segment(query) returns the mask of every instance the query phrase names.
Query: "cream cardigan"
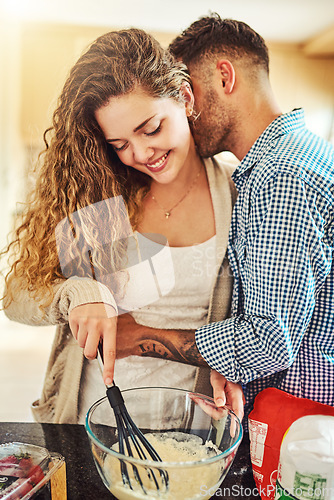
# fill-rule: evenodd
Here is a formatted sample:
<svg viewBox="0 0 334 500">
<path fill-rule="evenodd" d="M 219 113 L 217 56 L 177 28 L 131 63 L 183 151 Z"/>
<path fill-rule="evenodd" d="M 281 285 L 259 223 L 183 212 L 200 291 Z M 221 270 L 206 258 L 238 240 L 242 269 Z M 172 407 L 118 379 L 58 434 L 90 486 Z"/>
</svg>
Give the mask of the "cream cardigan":
<svg viewBox="0 0 334 500">
<path fill-rule="evenodd" d="M 83 352 L 72 335 L 68 323 L 69 314 L 74 307 L 87 303 L 100 302 L 113 305 L 114 300 L 108 288 L 88 278 L 73 278 L 57 282 L 54 286 L 54 297 L 51 304 L 46 310 L 44 316 L 37 302 L 30 297 L 28 291 L 22 291 L 16 295 L 15 299 L 5 311 L 6 315 L 12 320 L 31 325 L 57 325 L 56 333 L 48 364 L 41 398 L 32 404 L 32 409 L 35 420 L 40 422 L 57 423 L 77 423 L 78 413 L 78 396 L 84 359 Z M 208 316 L 208 322 L 218 321 L 227 317 L 229 313 L 232 288 L 232 279 L 226 256 L 227 243 L 233 205 L 236 193 L 231 177 L 231 167 L 222 166 L 216 159 L 206 159 L 205 163 L 214 210 L 217 240 L 217 277 L 210 301 Z M 210 368 L 198 368 L 194 387 L 195 391 L 207 394 L 211 394 L 211 387 L 209 381 Z"/>
</svg>

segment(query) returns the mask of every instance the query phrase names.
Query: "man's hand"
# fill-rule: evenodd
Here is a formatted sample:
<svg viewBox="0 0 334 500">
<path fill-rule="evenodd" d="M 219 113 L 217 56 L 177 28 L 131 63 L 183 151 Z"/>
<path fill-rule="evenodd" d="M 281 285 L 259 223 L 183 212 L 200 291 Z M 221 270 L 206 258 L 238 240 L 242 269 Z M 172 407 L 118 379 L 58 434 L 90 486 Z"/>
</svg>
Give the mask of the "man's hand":
<svg viewBox="0 0 334 500">
<path fill-rule="evenodd" d="M 216 405 L 220 407 L 225 405 L 232 409 L 241 421 L 243 417 L 244 413 L 244 408 L 245 400 L 242 388 L 240 384 L 231 382 L 226 379 L 223 375 L 219 373 L 214 370 L 211 370 L 210 379 L 211 384 L 213 388 L 213 394 Z"/>
<path fill-rule="evenodd" d="M 87 359 L 95 359 L 97 355 L 97 349 L 100 341 L 103 341 L 103 351 L 104 363 L 103 378 L 106 385 L 110 385 L 113 380 L 114 370 L 114 366 L 116 355 L 116 342 L 117 318 L 115 310 L 110 306 L 103 303 L 90 303 L 75 307 L 71 312 L 69 316 L 69 324 L 73 335 L 78 342 L 79 346 L 84 349 L 84 354 Z"/>
</svg>

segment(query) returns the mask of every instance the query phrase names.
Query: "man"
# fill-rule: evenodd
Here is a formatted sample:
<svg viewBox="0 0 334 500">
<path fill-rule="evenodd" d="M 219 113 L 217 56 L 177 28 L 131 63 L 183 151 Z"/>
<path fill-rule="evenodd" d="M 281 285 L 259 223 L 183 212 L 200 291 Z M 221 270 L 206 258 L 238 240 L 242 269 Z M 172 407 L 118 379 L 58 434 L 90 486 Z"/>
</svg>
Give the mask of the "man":
<svg viewBox="0 0 334 500">
<path fill-rule="evenodd" d="M 205 157 L 230 150 L 241 162 L 232 176 L 239 193 L 233 215 L 229 243 L 230 264 L 235 278 L 232 317 L 224 321 L 203 326 L 196 333 L 196 343 L 201 354 L 210 366 L 232 381 L 243 383 L 247 404 L 246 415 L 251 408 L 254 396 L 265 387 L 274 386 L 300 397 L 304 397 L 334 406 L 334 276 L 332 259 L 334 231 L 333 220 L 334 175 L 333 147 L 306 129 L 302 110 L 298 109 L 283 115 L 270 88 L 268 51 L 263 39 L 243 22 L 223 20 L 216 14 L 196 21 L 171 43 L 170 50 L 186 64 L 192 78 L 197 112 L 193 121 L 193 131 L 199 151 Z"/>
<path fill-rule="evenodd" d="M 263 39 L 246 24 L 212 15 L 196 21 L 171 43 L 170 50 L 187 65 L 192 78 L 196 106 L 192 126 L 198 148 L 203 157 L 230 150 L 241 162 L 233 175 L 239 194 L 233 213 L 229 244 L 229 258 L 234 277 L 232 317 L 200 328 L 196 333 L 197 349 L 194 343 L 194 332 L 184 332 L 184 343 L 180 341 L 180 332 L 169 331 L 169 339 L 175 348 L 173 353 L 167 348 L 164 332 L 136 325 L 130 315 L 118 316 L 117 356 L 133 355 L 159 356 L 153 344 L 159 341 L 161 357 L 202 365 L 204 360 L 228 380 L 242 383 L 246 399 L 245 416 L 250 412 L 255 395 L 265 387 L 273 386 L 295 395 L 334 406 L 334 312 L 333 236 L 334 160 L 333 147 L 305 129 L 302 109 L 283 115 L 270 87 L 268 50 Z M 145 338 L 146 352 L 140 353 L 140 342 Z M 127 332 L 131 332 L 132 338 L 126 344 Z"/>
</svg>

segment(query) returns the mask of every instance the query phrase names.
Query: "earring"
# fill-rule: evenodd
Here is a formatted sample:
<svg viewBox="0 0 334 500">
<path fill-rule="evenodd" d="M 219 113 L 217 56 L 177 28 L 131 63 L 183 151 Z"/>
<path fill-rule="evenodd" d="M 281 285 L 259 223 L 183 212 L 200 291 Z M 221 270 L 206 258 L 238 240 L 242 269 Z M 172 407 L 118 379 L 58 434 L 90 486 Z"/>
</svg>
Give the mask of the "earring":
<svg viewBox="0 0 334 500">
<path fill-rule="evenodd" d="M 189 109 L 186 111 L 187 118 L 188 116 L 190 118 L 192 116 L 193 112 L 193 108 Z"/>
<path fill-rule="evenodd" d="M 192 109 L 189 116 L 189 120 L 191 123 L 195 123 L 198 118 L 200 117 L 201 113 L 201 111 L 198 113 Z"/>
</svg>

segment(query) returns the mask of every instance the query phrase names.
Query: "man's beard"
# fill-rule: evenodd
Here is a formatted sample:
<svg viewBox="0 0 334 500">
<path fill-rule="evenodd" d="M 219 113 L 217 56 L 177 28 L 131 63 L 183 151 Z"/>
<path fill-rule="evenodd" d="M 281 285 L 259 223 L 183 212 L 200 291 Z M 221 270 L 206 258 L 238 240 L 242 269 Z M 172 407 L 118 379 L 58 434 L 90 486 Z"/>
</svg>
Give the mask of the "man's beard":
<svg viewBox="0 0 334 500">
<path fill-rule="evenodd" d="M 225 110 L 221 110 L 217 111 L 217 100 L 211 92 L 208 92 L 205 100 L 206 107 L 205 112 L 199 112 L 194 114 L 194 118 L 190 121 L 190 125 L 199 154 L 204 158 L 213 156 L 223 151 L 230 151 L 231 146 L 230 139 L 232 128 L 230 118 Z"/>
</svg>

